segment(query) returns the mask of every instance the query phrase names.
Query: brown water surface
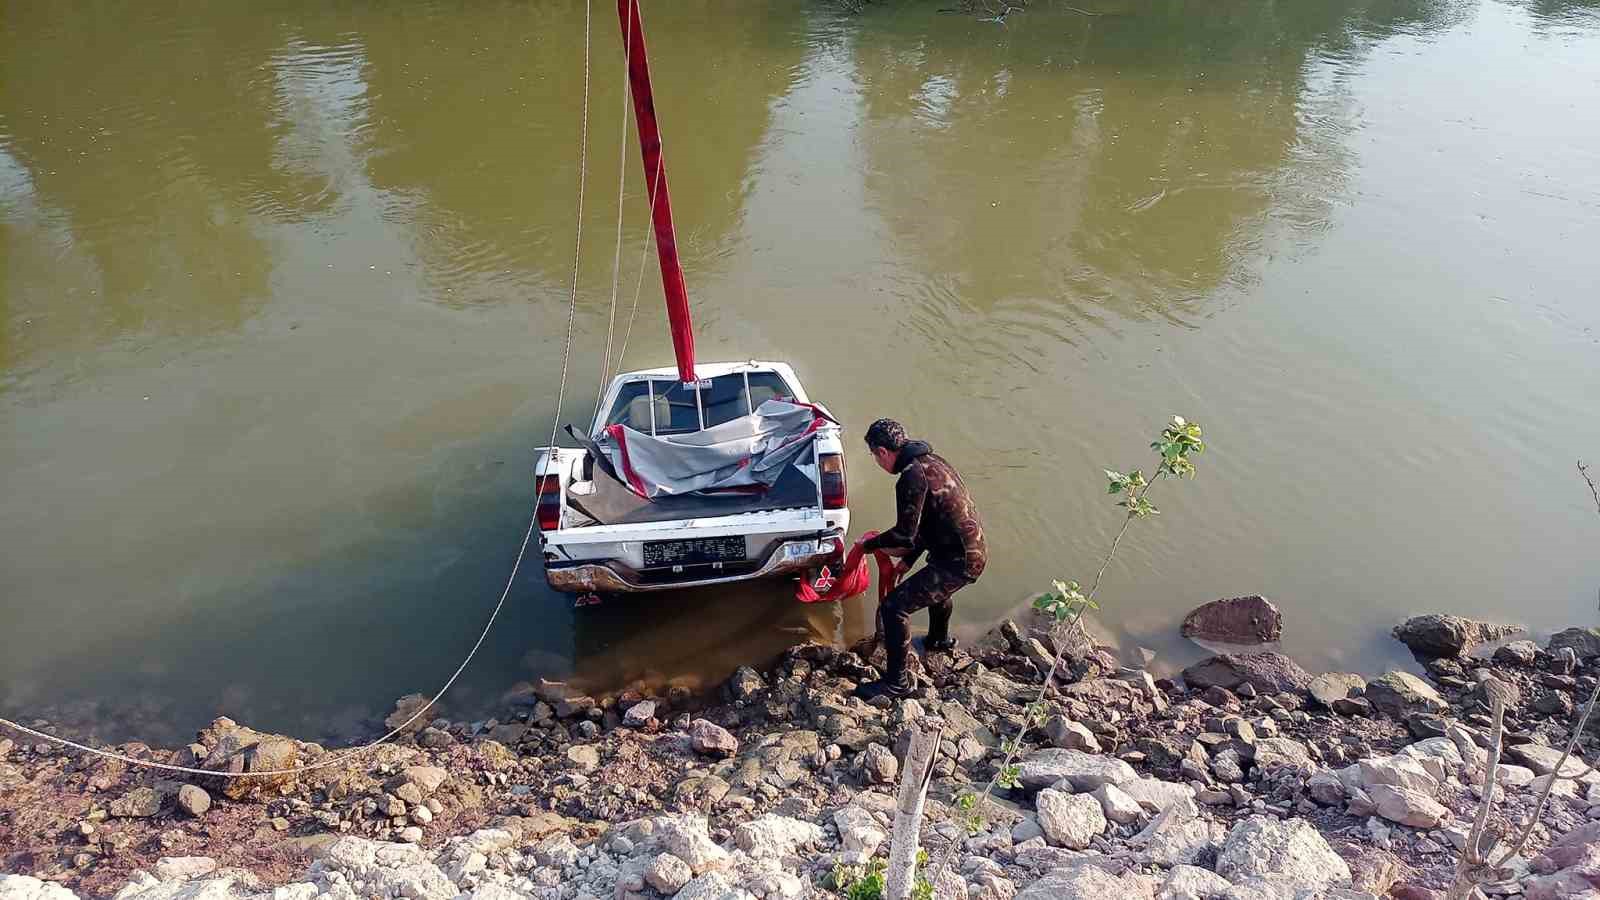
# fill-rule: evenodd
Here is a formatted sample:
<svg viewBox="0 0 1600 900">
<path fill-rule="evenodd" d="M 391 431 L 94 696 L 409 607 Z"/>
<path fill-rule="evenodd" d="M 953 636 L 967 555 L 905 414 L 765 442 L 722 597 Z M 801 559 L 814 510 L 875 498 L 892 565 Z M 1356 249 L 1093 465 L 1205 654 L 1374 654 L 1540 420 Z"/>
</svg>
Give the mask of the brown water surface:
<svg viewBox="0 0 1600 900">
<path fill-rule="evenodd" d="M 703 359 L 784 358 L 851 428 L 853 509 L 862 528 L 889 522 L 891 484 L 858 449 L 859 429 L 880 414 L 899 417 L 961 467 L 981 501 L 993 550 L 989 574 L 960 597 L 958 622 L 976 632 L 1058 577 L 1087 580 L 1118 523 L 1100 469 L 1149 466 L 1144 445 L 1173 412 L 1201 421 L 1212 443 L 1197 480 L 1151 494 L 1164 515 L 1137 527 L 1108 574 L 1101 622 L 1116 639 L 1178 666 L 1202 654 L 1174 633 L 1183 612 L 1215 597 L 1264 592 L 1286 610 L 1285 648 L 1312 668 L 1373 668 L 1405 661 L 1385 630 L 1408 613 L 1446 609 L 1550 629 L 1595 619 L 1600 524 L 1572 461 L 1600 454 L 1600 5 L 1569 0 L 1450 2 L 1038 2 L 1003 25 L 939 13 L 935 2 L 876 3 L 852 17 L 823 4 L 645 4 L 675 203 Z M 90 724 L 104 737 L 180 738 L 216 713 L 332 739 L 354 735 L 398 694 L 437 687 L 470 646 L 498 595 L 528 519 L 532 453 L 553 422 L 574 246 L 585 9 L 576 3 L 0 3 L 0 714 Z M 444 712 L 473 717 L 519 678 L 573 675 L 595 685 L 716 679 L 803 636 L 835 634 L 835 610 L 799 608 L 779 584 L 656 596 L 577 613 L 531 567 L 514 584 L 506 613 Z M 619 151 L 627 180 L 617 332 L 625 328 L 641 261 L 643 210 L 635 146 L 622 140 L 621 50 L 611 6 L 595 4 L 581 293 L 564 421 L 586 420 L 599 381 L 612 289 Z M 671 359 L 652 263 L 625 359 L 634 368 Z"/>
</svg>

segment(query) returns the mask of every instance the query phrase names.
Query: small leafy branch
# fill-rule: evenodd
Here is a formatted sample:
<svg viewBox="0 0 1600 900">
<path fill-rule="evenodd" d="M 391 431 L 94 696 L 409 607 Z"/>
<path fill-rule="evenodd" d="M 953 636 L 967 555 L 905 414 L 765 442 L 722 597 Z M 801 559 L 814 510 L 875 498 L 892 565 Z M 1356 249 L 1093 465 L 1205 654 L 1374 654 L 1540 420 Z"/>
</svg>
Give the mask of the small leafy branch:
<svg viewBox="0 0 1600 900">
<path fill-rule="evenodd" d="M 1057 650 L 1036 699 L 1027 706 L 1020 733 L 1002 742 L 1003 761 L 980 795 L 965 792 L 956 798 L 958 820 L 970 836 L 981 832 L 984 825 L 983 808 L 997 786 L 1012 789 L 1020 788 L 1020 766 L 1016 761 L 1028 732 L 1042 725 L 1049 714 L 1045 696 L 1062 665 L 1068 643 L 1064 638 L 1073 630 L 1081 627 L 1081 620 L 1086 611 L 1100 608 L 1095 599 L 1109 565 L 1133 522 L 1160 515 L 1147 496 L 1155 482 L 1167 477 L 1192 479 L 1197 472 L 1191 458 L 1206 450 L 1200 426 L 1176 415 L 1150 446 L 1160 457 L 1153 476 L 1147 478 L 1139 468 L 1125 474 L 1107 469 L 1108 493 L 1123 497 L 1116 505 L 1125 510 L 1124 518 L 1086 593 L 1077 581 L 1054 580 L 1054 590 L 1037 597 L 1032 606 L 1053 619 Z M 951 839 L 928 878 L 936 882 L 952 859 L 961 839 L 959 834 Z"/>
<path fill-rule="evenodd" d="M 887 890 L 886 879 L 887 862 L 881 859 L 874 859 L 863 865 L 836 864 L 831 875 L 832 887 L 847 900 L 884 900 Z M 910 896 L 912 900 L 934 900 L 933 885 L 925 873 L 919 872 Z M 919 869 L 925 868 L 928 860 L 926 851 L 918 851 L 917 862 Z"/>
<path fill-rule="evenodd" d="M 1492 723 L 1480 808 L 1458 862 L 1454 881 L 1447 895 L 1448 900 L 1463 900 L 1475 894 L 1477 885 L 1496 876 L 1525 846 L 1541 816 L 1556 783 L 1565 779 L 1578 780 L 1596 769 L 1591 765 L 1579 765 L 1583 759 L 1579 754 L 1573 765 L 1580 770 L 1574 773 L 1567 765 L 1568 760 L 1576 755 L 1577 746 L 1600 699 L 1600 682 L 1597 683 L 1572 730 L 1568 743 L 1518 833 L 1508 846 L 1500 847 L 1501 836 L 1490 832 L 1486 826 L 1495 795 L 1495 783 L 1502 745 L 1505 708 L 1511 696 L 1510 691 L 1493 678 L 1484 684 L 1489 689 Z M 1591 476 L 1587 465 L 1580 460 L 1577 464 L 1578 473 L 1589 489 L 1598 513 L 1600 513 L 1600 489 Z"/>
</svg>

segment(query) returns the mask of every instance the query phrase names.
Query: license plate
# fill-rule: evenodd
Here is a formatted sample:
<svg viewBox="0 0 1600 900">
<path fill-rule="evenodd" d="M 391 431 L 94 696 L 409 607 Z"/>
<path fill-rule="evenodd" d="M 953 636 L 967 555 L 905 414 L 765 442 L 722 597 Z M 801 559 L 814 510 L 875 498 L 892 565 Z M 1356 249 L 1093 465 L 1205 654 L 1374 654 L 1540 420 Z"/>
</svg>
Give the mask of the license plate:
<svg viewBox="0 0 1600 900">
<path fill-rule="evenodd" d="M 745 540 L 742 536 L 646 542 L 643 546 L 644 563 L 647 568 L 701 564 L 707 563 L 744 561 L 746 557 Z"/>
</svg>

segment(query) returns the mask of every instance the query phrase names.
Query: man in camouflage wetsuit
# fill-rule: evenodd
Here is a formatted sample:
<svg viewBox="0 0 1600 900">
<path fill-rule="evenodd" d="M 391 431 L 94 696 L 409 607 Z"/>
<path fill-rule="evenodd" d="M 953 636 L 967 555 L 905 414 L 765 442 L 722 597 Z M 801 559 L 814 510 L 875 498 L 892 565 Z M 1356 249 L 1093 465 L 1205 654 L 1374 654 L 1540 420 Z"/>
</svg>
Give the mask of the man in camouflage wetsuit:
<svg viewBox="0 0 1600 900">
<path fill-rule="evenodd" d="M 948 462 L 933 453 L 927 442 L 909 440 L 903 426 L 893 420 L 881 419 L 869 426 L 865 440 L 877 463 L 887 472 L 898 474 L 896 525 L 863 544 L 867 551 L 882 550 L 901 557 L 900 571 L 907 571 L 925 551 L 928 564 L 897 586 L 881 603 L 879 612 L 888 668 L 882 680 L 860 685 L 855 693 L 866 700 L 878 696 L 900 697 L 909 694 L 914 686 L 906 667 L 911 643 L 909 625 L 910 614 L 925 607 L 929 610 L 929 632 L 925 645 L 928 652 L 949 651 L 957 644 L 947 631 L 953 610 L 952 594 L 978 579 L 986 566 L 987 554 L 981 522 L 974 504 L 960 476 Z"/>
</svg>

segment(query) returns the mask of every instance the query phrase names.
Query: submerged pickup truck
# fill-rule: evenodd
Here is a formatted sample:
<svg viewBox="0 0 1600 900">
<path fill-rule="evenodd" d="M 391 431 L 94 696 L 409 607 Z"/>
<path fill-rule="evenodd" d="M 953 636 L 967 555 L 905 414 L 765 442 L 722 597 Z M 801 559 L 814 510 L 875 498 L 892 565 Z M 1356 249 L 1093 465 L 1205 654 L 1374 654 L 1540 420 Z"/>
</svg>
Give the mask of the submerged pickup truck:
<svg viewBox="0 0 1600 900">
<path fill-rule="evenodd" d="M 655 369 L 621 374 L 607 387 L 596 419 L 586 433 L 567 428 L 578 447 L 544 447 L 536 465 L 537 510 L 547 581 L 555 590 L 573 593 L 624 593 L 674 589 L 777 576 L 815 578 L 825 565 L 838 570 L 849 522 L 846 475 L 840 426 L 810 401 L 791 367 L 782 363 L 754 362 L 698 366 L 696 383 L 679 382 L 676 369 Z M 819 412 L 812 429 L 769 486 L 642 496 L 630 472 L 618 470 L 627 463 L 627 434 L 692 441 L 696 434 L 756 416 L 769 400 L 808 405 Z"/>
</svg>

